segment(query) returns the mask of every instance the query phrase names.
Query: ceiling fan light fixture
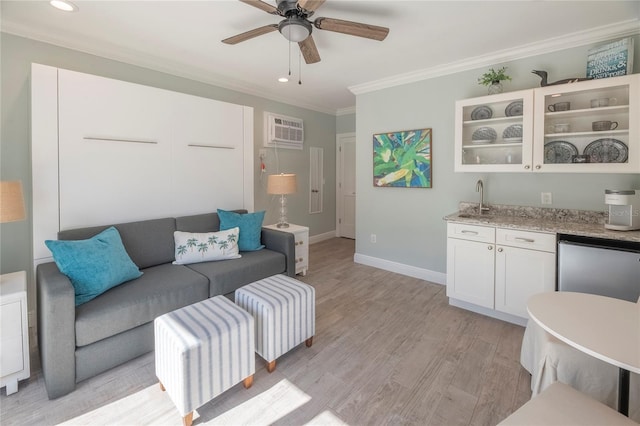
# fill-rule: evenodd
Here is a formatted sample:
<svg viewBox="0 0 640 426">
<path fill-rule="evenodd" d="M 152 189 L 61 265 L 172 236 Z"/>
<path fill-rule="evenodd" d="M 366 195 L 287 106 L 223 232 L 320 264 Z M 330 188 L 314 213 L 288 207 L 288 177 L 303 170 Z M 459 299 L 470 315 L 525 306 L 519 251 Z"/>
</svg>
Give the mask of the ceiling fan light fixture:
<svg viewBox="0 0 640 426">
<path fill-rule="evenodd" d="M 278 77 L 278 82 L 282 83 L 286 83 L 290 80 L 286 77 L 280 77 L 279 79 Z"/>
<path fill-rule="evenodd" d="M 311 24 L 307 20 L 296 17 L 291 17 L 284 20 L 279 23 L 278 28 L 279 32 L 288 40 L 292 42 L 300 42 L 305 40 L 311 33 Z"/>
<path fill-rule="evenodd" d="M 78 6 L 77 6 L 69 1 L 63 0 L 50 0 L 50 5 L 62 11 L 69 12 L 73 12 L 78 11 Z"/>
</svg>

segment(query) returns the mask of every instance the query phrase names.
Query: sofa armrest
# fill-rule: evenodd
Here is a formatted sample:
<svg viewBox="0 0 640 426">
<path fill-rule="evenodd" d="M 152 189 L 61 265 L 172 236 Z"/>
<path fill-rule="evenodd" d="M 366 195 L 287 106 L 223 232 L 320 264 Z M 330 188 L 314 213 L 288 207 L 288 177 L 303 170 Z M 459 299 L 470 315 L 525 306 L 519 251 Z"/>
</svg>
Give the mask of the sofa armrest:
<svg viewBox="0 0 640 426">
<path fill-rule="evenodd" d="M 54 262 L 39 264 L 36 271 L 37 300 L 38 310 L 38 341 L 43 375 L 49 399 L 57 398 L 75 390 L 75 298 L 73 286 L 67 276 L 61 273 Z"/>
<path fill-rule="evenodd" d="M 294 234 L 287 232 L 266 228 L 262 228 L 261 238 L 262 242 L 268 249 L 279 252 L 284 254 L 286 258 L 286 274 L 291 277 L 295 277 L 295 239 Z"/>
</svg>

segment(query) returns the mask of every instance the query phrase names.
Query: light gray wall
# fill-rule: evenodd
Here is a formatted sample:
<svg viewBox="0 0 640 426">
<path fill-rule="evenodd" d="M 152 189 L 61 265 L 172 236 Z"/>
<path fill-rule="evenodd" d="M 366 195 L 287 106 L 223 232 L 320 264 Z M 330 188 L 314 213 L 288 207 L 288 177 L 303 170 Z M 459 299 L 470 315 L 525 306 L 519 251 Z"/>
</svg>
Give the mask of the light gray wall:
<svg viewBox="0 0 640 426">
<path fill-rule="evenodd" d="M 446 227 L 443 216 L 456 211 L 459 201 L 478 201 L 478 195 L 475 191 L 475 183 L 480 177 L 485 182 L 485 200 L 492 203 L 540 206 L 540 192 L 553 193 L 553 207 L 594 210 L 604 209 L 604 189 L 640 188 L 640 174 L 556 174 L 534 173 L 454 173 L 454 109 L 456 100 L 486 95 L 486 87 L 477 85 L 477 78 L 490 67 L 478 69 L 358 95 L 356 104 L 357 124 L 357 217 L 356 252 L 360 254 L 438 272 L 446 272 Z M 433 129 L 432 160 L 432 189 L 374 188 L 372 182 L 372 135 L 376 133 L 429 127 Z M 505 83 L 505 91 L 539 87 L 540 79 L 531 73 L 533 69 L 548 70 L 550 81 L 585 75 L 587 49 L 592 46 L 585 46 L 496 65 L 494 67 L 506 66 L 513 81 Z M 639 64 L 640 37 L 635 36 L 635 57 Z M 370 234 L 377 234 L 376 244 L 370 242 Z M 635 65 L 635 72 L 640 71 L 640 65 Z"/>
<path fill-rule="evenodd" d="M 2 180 L 22 180 L 29 216 L 26 221 L 0 225 L 0 274 L 22 270 L 31 271 L 31 213 L 30 114 L 29 107 L 30 67 L 32 62 L 93 74 L 253 107 L 254 111 L 255 167 L 255 210 L 267 209 L 265 223 L 276 223 L 278 202 L 266 193 L 266 176 L 261 177 L 258 155 L 263 143 L 263 111 L 269 111 L 304 119 L 305 133 L 304 150 L 278 150 L 277 162 L 274 148 L 267 149 L 267 173 L 292 172 L 298 174 L 298 193 L 289 197 L 289 222 L 309 226 L 311 235 L 326 233 L 335 230 L 335 150 L 336 116 L 317 112 L 159 72 L 0 32 L 1 52 L 1 116 L 0 175 Z M 324 172 L 325 178 L 324 211 L 320 214 L 309 215 L 308 183 L 309 179 L 309 146 L 324 147 Z M 33 310 L 33 297 L 30 291 L 30 306 Z M 30 276 L 31 289 L 33 280 Z"/>
<path fill-rule="evenodd" d="M 354 113 L 352 114 L 338 115 L 336 118 L 336 131 L 338 134 L 345 133 L 351 133 L 356 131 L 356 114 Z"/>
</svg>

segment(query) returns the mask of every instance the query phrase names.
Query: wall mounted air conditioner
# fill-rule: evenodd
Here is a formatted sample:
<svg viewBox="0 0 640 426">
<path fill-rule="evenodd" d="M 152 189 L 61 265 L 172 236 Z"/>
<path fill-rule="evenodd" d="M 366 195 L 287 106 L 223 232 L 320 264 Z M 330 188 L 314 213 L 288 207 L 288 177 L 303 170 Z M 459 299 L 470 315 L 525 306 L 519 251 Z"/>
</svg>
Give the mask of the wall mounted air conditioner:
<svg viewBox="0 0 640 426">
<path fill-rule="evenodd" d="M 303 124 L 303 120 L 301 119 L 266 112 L 264 113 L 265 127 L 265 135 L 264 146 L 290 149 L 303 149 L 304 131 Z"/>
</svg>

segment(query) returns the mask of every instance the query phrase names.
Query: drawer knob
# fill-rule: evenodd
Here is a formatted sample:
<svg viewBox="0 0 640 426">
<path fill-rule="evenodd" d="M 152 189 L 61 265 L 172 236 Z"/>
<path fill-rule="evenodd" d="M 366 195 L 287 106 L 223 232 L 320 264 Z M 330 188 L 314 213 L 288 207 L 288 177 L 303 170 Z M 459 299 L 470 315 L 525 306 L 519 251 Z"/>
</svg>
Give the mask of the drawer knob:
<svg viewBox="0 0 640 426">
<path fill-rule="evenodd" d="M 492 250 L 493 248 L 494 247 L 490 245 L 486 248 L 488 248 L 488 250 Z"/>
<path fill-rule="evenodd" d="M 503 252 L 503 248 L 500 247 L 500 249 L 499 247 L 497 251 L 499 252 Z"/>
</svg>

